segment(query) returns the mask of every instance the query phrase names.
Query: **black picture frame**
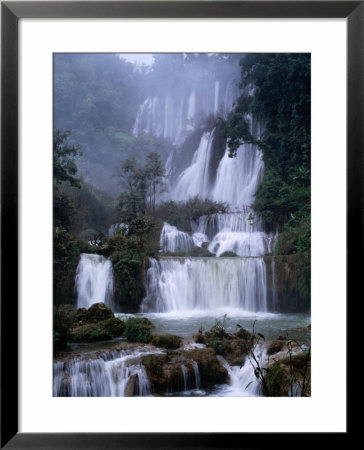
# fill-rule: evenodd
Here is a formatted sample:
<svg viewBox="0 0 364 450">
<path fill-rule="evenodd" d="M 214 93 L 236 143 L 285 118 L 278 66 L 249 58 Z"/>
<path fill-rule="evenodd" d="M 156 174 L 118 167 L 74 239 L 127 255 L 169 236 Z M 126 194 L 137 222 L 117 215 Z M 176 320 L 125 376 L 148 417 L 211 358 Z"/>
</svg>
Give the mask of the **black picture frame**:
<svg viewBox="0 0 364 450">
<path fill-rule="evenodd" d="M 1 448 L 14 449 L 114 449 L 171 448 L 175 449 L 196 448 L 258 448 L 280 442 L 281 447 L 295 447 L 298 441 L 296 433 L 284 434 L 284 441 L 281 433 L 152 433 L 18 433 L 18 296 L 18 99 L 18 20 L 24 18 L 236 18 L 347 18 L 347 24 L 347 231 L 347 306 L 362 289 L 357 290 L 364 272 L 362 231 L 363 219 L 363 190 L 364 98 L 364 1 L 236 1 L 79 1 L 63 2 L 1 1 L 1 221 L 1 429 Z M 346 433 L 330 433 L 338 444 L 344 445 L 352 434 L 349 409 L 348 408 Z M 299 445 L 307 445 L 312 437 L 309 432 L 299 435 Z M 315 444 L 327 443 L 327 434 L 315 433 Z"/>
</svg>

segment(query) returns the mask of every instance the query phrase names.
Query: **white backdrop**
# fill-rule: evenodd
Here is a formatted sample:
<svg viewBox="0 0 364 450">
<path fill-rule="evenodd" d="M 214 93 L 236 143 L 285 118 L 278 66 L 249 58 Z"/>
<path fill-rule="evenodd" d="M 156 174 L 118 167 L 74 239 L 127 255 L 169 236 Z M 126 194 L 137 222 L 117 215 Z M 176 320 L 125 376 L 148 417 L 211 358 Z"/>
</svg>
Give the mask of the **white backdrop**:
<svg viewBox="0 0 364 450">
<path fill-rule="evenodd" d="M 346 20 L 246 20 L 240 19 L 196 20 L 39 20 L 21 19 L 20 30 L 20 196 L 20 365 L 20 432 L 179 432 L 228 432 L 345 431 L 346 283 L 346 224 Z M 312 347 L 312 398 L 52 398 L 52 65 L 52 52 L 312 52 Z"/>
</svg>

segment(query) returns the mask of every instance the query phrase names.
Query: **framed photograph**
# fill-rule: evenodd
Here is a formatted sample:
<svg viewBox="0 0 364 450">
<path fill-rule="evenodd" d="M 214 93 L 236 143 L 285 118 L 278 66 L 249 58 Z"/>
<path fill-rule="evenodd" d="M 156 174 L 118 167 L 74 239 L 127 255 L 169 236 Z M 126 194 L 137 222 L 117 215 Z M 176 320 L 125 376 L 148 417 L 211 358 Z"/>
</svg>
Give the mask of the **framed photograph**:
<svg viewBox="0 0 364 450">
<path fill-rule="evenodd" d="M 335 438 L 348 439 L 347 383 L 347 304 L 363 265 L 353 255 L 362 236 L 362 99 L 363 7 L 362 2 L 184 2 L 2 2 L 2 176 L 1 445 L 10 448 L 143 448 L 149 446 L 249 447 L 284 438 L 290 446 L 299 433 L 302 440 L 335 433 Z"/>
</svg>

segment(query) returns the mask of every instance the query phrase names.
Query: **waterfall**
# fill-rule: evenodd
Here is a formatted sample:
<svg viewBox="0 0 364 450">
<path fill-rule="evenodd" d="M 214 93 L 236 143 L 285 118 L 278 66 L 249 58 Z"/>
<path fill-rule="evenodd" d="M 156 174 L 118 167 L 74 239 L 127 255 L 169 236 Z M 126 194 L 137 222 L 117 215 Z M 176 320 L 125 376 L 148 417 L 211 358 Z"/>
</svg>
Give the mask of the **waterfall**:
<svg viewBox="0 0 364 450">
<path fill-rule="evenodd" d="M 276 235 L 266 232 L 262 218 L 253 211 L 254 196 L 264 174 L 264 164 L 261 151 L 255 144 L 243 144 L 238 148 L 236 157 L 230 159 L 227 144 L 220 140 L 219 126 L 206 126 L 198 144 L 192 139 L 194 152 L 188 167 L 181 171 L 175 162 L 182 159 L 177 157 L 185 138 L 202 123 L 200 118 L 217 117 L 222 114 L 226 119 L 240 93 L 235 79 L 236 74 L 232 72 L 222 77 L 211 74 L 204 83 L 198 82 L 176 87 L 176 92 L 163 92 L 163 96 L 157 94 L 158 102 L 144 101 L 139 110 L 134 127 L 135 131 L 155 135 L 161 130 L 161 134 L 176 145 L 167 162 L 168 172 L 171 176 L 169 182 L 169 199 L 178 202 L 197 197 L 227 204 L 227 212 L 203 216 L 191 223 L 192 234 L 186 233 L 165 222 L 160 237 L 161 252 L 188 252 L 194 247 L 207 243 L 207 249 L 217 257 L 208 258 L 194 257 L 179 258 L 163 257 L 156 259 L 150 258 L 150 264 L 145 276 L 146 295 L 141 305 L 141 312 L 153 312 L 210 311 L 218 309 L 237 309 L 253 312 L 268 312 L 267 296 L 271 305 L 271 296 L 267 287 L 266 265 L 263 256 L 272 253 Z M 247 115 L 252 135 L 258 137 L 262 134 L 262 126 L 258 121 Z M 156 115 L 159 108 L 159 125 L 148 125 Z M 225 252 L 235 253 L 234 257 L 224 257 Z"/>
<path fill-rule="evenodd" d="M 85 307 L 89 308 L 93 303 L 102 302 L 111 307 L 112 307 L 113 297 L 113 273 L 111 261 L 103 256 L 94 254 L 88 254 L 82 253 L 76 272 L 75 283 L 75 287 L 77 295 L 77 308 Z"/>
<path fill-rule="evenodd" d="M 217 81 L 215 83 L 214 101 L 214 115 L 216 116 L 218 111 L 219 105 L 219 91 L 220 83 L 221 82 Z"/>
<path fill-rule="evenodd" d="M 261 151 L 254 146 L 245 144 L 239 147 L 237 151 L 237 156 L 234 158 L 229 157 L 228 148 L 226 148 L 225 153 L 217 169 L 216 180 L 212 190 L 211 199 L 217 202 L 227 202 L 231 209 L 241 210 L 244 205 L 251 205 L 254 200 L 254 195 L 259 183 L 263 178 L 264 165 Z"/>
<path fill-rule="evenodd" d="M 192 223 L 192 228 L 194 232 L 203 234 L 208 236 L 209 240 L 212 240 L 216 234 L 223 232 L 251 233 L 254 232 L 261 231 L 263 228 L 261 217 L 255 214 L 253 210 L 249 208 L 245 208 L 245 211 L 238 213 L 218 213 L 200 217 L 196 223 Z"/>
<path fill-rule="evenodd" d="M 167 312 L 211 310 L 218 308 L 233 308 L 256 312 L 267 312 L 266 275 L 266 270 L 263 258 L 174 258 L 163 257 L 158 261 L 150 257 L 150 266 L 146 275 L 146 296 L 141 307 L 143 312 L 151 311 L 156 312 Z"/>
<path fill-rule="evenodd" d="M 94 397 L 125 396 L 128 385 L 131 381 L 135 383 L 131 390 L 131 395 L 145 396 L 150 394 L 150 383 L 144 368 L 139 362 L 140 357 L 145 355 L 162 352 L 152 352 L 142 348 L 136 348 L 136 349 L 105 351 L 97 353 L 97 357 L 92 357 L 88 354 L 76 357 L 65 362 L 61 361 L 55 362 L 53 369 L 54 375 L 53 392 L 53 396 L 58 397 Z"/>
<path fill-rule="evenodd" d="M 200 377 L 198 365 L 194 360 L 193 363 L 193 368 L 195 376 L 196 389 L 199 389 L 200 387 Z"/>
<path fill-rule="evenodd" d="M 262 219 L 249 208 L 245 208 L 245 212 L 223 214 L 219 213 L 200 217 L 197 223 L 192 223 L 192 227 L 195 232 L 193 235 L 204 236 L 206 240 L 210 242 L 208 250 L 218 256 L 227 251 L 233 252 L 240 256 L 261 256 L 272 252 L 275 236 L 271 233 L 267 233 L 263 231 L 263 226 Z"/>
<path fill-rule="evenodd" d="M 271 266 L 272 282 L 272 307 L 273 311 L 276 311 L 277 309 L 277 293 L 276 289 L 275 270 L 275 258 L 276 257 L 272 256 Z"/>
<path fill-rule="evenodd" d="M 178 230 L 176 227 L 172 226 L 165 222 L 161 233 L 160 240 L 160 246 L 164 252 L 187 252 L 195 245 L 194 240 L 189 234 Z"/>
<path fill-rule="evenodd" d="M 210 191 L 209 169 L 211 152 L 215 131 L 215 128 L 210 132 L 205 132 L 202 136 L 199 146 L 195 153 L 191 165 L 178 177 L 177 184 L 171 196 L 176 200 L 179 201 L 185 200 L 191 197 L 198 196 L 202 198 L 207 198 Z"/>
<path fill-rule="evenodd" d="M 243 396 L 261 396 L 262 394 L 261 384 L 257 379 L 254 372 L 255 366 L 253 366 L 247 356 L 242 367 L 236 366 L 230 366 L 222 356 L 218 355 L 217 357 L 222 365 L 225 367 L 228 372 L 230 379 L 230 395 Z M 259 363 L 263 368 L 267 358 L 266 351 L 263 346 L 259 345 L 254 352 L 255 356 L 259 362 Z"/>
<path fill-rule="evenodd" d="M 219 79 L 211 79 L 198 82 L 193 86 L 180 86 L 173 92 L 166 92 L 161 85 L 156 96 L 147 97 L 139 106 L 132 130 L 132 134 L 136 137 L 147 135 L 168 139 L 172 143 L 177 146 L 181 146 L 188 135 L 195 130 L 198 125 L 200 120 L 211 115 L 217 117 L 221 109 L 225 119 L 232 109 L 234 101 L 238 97 L 240 92 L 234 77 L 238 77 L 238 69 L 231 78 L 227 80 L 222 77 Z"/>
<path fill-rule="evenodd" d="M 188 388 L 188 372 L 186 367 L 182 364 L 181 367 L 181 369 L 183 377 L 183 389 L 185 392 Z"/>
</svg>

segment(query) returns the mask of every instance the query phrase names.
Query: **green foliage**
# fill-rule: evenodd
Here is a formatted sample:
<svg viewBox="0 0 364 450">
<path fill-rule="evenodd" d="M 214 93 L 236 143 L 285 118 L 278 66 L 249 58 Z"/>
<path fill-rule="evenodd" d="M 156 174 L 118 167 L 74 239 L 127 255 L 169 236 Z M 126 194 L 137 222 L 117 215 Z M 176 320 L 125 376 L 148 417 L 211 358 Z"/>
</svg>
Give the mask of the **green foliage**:
<svg viewBox="0 0 364 450">
<path fill-rule="evenodd" d="M 73 218 L 76 212 L 67 194 L 61 190 L 58 186 L 54 186 L 53 193 L 53 219 L 55 227 L 61 227 L 68 231 L 70 230 Z"/>
<path fill-rule="evenodd" d="M 194 337 L 197 342 L 205 343 L 207 347 L 212 348 L 218 354 L 223 355 L 226 360 L 232 365 L 237 365 L 241 366 L 244 362 L 246 355 L 249 351 L 251 346 L 251 334 L 246 330 L 240 327 L 235 333 L 228 333 L 226 330 L 226 324 L 227 316 L 225 315 L 222 320 L 217 320 L 215 325 L 203 335 L 202 330 L 200 330 Z"/>
<path fill-rule="evenodd" d="M 80 253 L 92 253 L 93 251 L 91 247 L 85 242 L 79 239 L 72 237 L 63 227 L 55 227 L 53 235 L 53 286 L 54 304 L 69 303 L 72 298 L 74 285 L 74 277 L 79 258 Z"/>
<path fill-rule="evenodd" d="M 256 194 L 254 207 L 271 224 L 285 222 L 291 214 L 299 210 L 309 200 L 310 168 L 310 54 L 290 54 L 248 54 L 241 61 L 241 87 L 246 89 L 238 101 L 236 110 L 229 118 L 225 131 L 231 154 L 235 155 L 239 145 L 246 143 L 256 143 L 262 151 L 265 167 L 265 174 Z M 251 132 L 244 114 L 249 113 L 257 120 L 264 124 L 264 132 L 261 137 L 256 137 L 256 129 Z"/>
<path fill-rule="evenodd" d="M 107 240 L 106 244 L 99 249 L 99 251 L 110 258 L 113 265 L 115 285 L 115 305 L 119 310 L 131 312 L 136 312 L 144 295 L 144 261 L 147 256 L 155 256 L 159 250 L 159 240 L 162 224 L 159 220 L 149 216 L 138 216 L 129 222 L 127 234 L 117 233 Z"/>
<path fill-rule="evenodd" d="M 227 318 L 226 314 L 222 320 L 217 320 L 214 326 L 210 330 L 205 333 L 205 338 L 207 346 L 213 348 L 217 354 L 225 355 L 226 351 L 226 346 L 228 345 L 228 341 L 231 339 L 231 335 L 225 331 L 225 323 Z"/>
<path fill-rule="evenodd" d="M 191 221 L 196 221 L 199 217 L 210 214 L 227 212 L 227 204 L 215 202 L 208 199 L 202 200 L 197 196 L 184 202 L 177 202 L 171 201 L 163 202 L 156 207 L 156 216 L 161 219 L 178 228 L 180 231 L 191 232 Z"/>
<path fill-rule="evenodd" d="M 169 349 L 176 349 L 180 347 L 182 343 L 182 339 L 178 336 L 170 334 L 162 334 L 158 335 L 154 334 L 151 337 L 151 341 L 153 345 L 164 348 Z"/>
<path fill-rule="evenodd" d="M 53 135 L 53 206 L 54 226 L 63 226 L 66 230 L 70 229 L 72 217 L 75 211 L 67 195 L 61 189 L 61 185 L 67 182 L 73 186 L 79 188 L 80 186 L 80 182 L 78 178 L 76 178 L 77 168 L 75 161 L 75 157 L 79 154 L 80 146 L 76 146 L 69 143 L 68 139 L 70 135 L 70 131 L 62 132 L 56 128 Z"/>
<path fill-rule="evenodd" d="M 70 334 L 70 329 L 75 319 L 76 315 L 76 310 L 70 305 L 60 305 L 53 308 L 53 337 L 54 349 L 58 350 L 66 348 L 67 344 Z"/>
<path fill-rule="evenodd" d="M 76 188 L 67 183 L 62 186 L 64 192 L 67 197 L 73 212 L 70 223 L 70 232 L 75 235 L 78 235 L 88 241 L 98 234 L 106 234 L 109 226 L 113 219 L 115 206 L 114 201 L 110 196 L 100 191 L 90 184 L 81 178 L 80 181 L 80 188 Z M 86 236 L 86 230 L 95 230 L 90 236 Z"/>
<path fill-rule="evenodd" d="M 165 169 L 159 154 L 155 152 L 150 152 L 146 157 L 146 161 L 145 165 L 140 164 L 134 157 L 125 160 L 117 174 L 120 179 L 121 184 L 124 190 L 120 195 L 118 201 L 118 218 L 123 222 L 128 223 L 137 216 L 144 215 L 148 212 L 154 215 L 155 211 L 156 197 L 165 190 L 165 184 L 164 179 L 166 178 Z"/>
<path fill-rule="evenodd" d="M 146 318 L 139 318 L 133 317 L 126 320 L 125 333 L 126 338 L 130 342 L 139 342 L 146 343 L 150 342 L 151 336 L 151 330 L 156 327 Z"/>
<path fill-rule="evenodd" d="M 265 379 L 264 391 L 263 392 L 265 396 L 270 397 L 279 397 L 286 396 L 287 392 L 285 388 L 286 381 L 284 372 L 279 362 L 275 362 L 266 372 Z"/>
<path fill-rule="evenodd" d="M 304 301 L 310 300 L 311 290 L 311 224 L 310 209 L 309 204 L 296 213 L 285 225 L 281 234 L 279 234 L 274 251 L 276 255 L 283 254 L 296 254 L 295 267 L 297 282 L 297 288 L 299 293 Z"/>
<path fill-rule="evenodd" d="M 76 342 L 91 342 L 96 341 L 107 340 L 122 336 L 124 332 L 125 326 L 124 322 L 117 318 L 113 317 L 108 319 L 100 321 L 96 323 L 87 323 L 83 325 L 73 328 L 72 332 L 71 332 L 69 337 L 71 341 Z"/>
<path fill-rule="evenodd" d="M 63 132 L 55 128 L 53 136 L 53 179 L 55 184 L 59 184 L 68 181 L 73 186 L 80 187 L 79 180 L 76 178 L 77 168 L 75 161 L 76 156 L 80 153 L 80 146 L 76 146 L 68 142 L 71 131 L 67 131 Z"/>
<path fill-rule="evenodd" d="M 144 68 L 137 70 L 133 64 L 125 61 L 116 54 L 55 54 L 54 59 L 54 119 L 55 127 L 61 129 L 72 129 L 73 140 L 82 145 L 84 157 L 76 159 L 80 171 L 89 182 L 116 197 L 119 193 L 116 181 L 112 176 L 120 160 L 134 156 L 139 161 L 144 161 L 146 153 L 158 151 L 161 155 L 164 162 L 171 149 L 171 144 L 165 140 L 151 137 L 143 136 L 137 139 L 130 134 L 137 112 L 138 107 L 148 95 L 147 88 L 150 77 Z"/>
</svg>

